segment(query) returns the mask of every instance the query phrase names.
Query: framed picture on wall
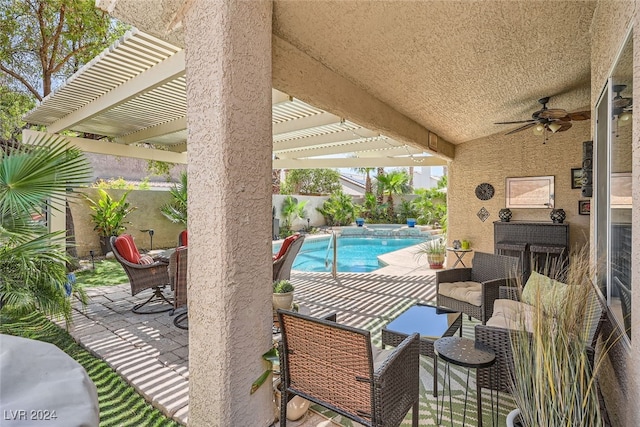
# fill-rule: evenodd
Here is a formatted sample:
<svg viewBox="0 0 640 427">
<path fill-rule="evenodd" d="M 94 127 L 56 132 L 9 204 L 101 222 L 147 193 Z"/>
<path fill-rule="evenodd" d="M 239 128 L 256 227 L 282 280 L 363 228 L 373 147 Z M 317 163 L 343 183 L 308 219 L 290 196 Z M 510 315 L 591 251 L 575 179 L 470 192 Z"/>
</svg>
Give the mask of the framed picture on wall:
<svg viewBox="0 0 640 427">
<path fill-rule="evenodd" d="M 582 168 L 572 168 L 571 171 L 571 188 L 574 189 L 580 189 L 582 184 Z"/>
<path fill-rule="evenodd" d="M 506 199 L 505 208 L 533 208 L 548 209 L 554 207 L 554 176 L 539 176 L 535 177 L 520 177 L 506 178 Z"/>
<path fill-rule="evenodd" d="M 581 215 L 590 215 L 590 200 L 579 200 L 578 203 L 578 213 Z"/>
</svg>

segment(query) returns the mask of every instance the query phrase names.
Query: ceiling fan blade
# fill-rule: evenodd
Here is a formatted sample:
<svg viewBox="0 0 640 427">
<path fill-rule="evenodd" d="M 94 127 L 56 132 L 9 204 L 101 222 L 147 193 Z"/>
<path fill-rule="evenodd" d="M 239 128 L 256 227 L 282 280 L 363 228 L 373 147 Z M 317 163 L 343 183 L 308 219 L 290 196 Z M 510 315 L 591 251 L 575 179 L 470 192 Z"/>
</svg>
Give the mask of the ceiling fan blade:
<svg viewBox="0 0 640 427">
<path fill-rule="evenodd" d="M 560 109 L 547 109 L 539 112 L 538 116 L 539 118 L 554 119 L 561 119 L 567 116 L 567 114 L 566 110 Z"/>
<path fill-rule="evenodd" d="M 537 125 L 537 122 L 533 122 L 517 128 L 505 134 L 506 135 L 508 135 L 525 130 Z"/>
<path fill-rule="evenodd" d="M 613 99 L 613 104 L 614 108 L 624 108 L 632 104 L 632 98 L 627 98 L 617 97 Z"/>
<path fill-rule="evenodd" d="M 493 124 L 512 124 L 529 123 L 533 122 L 535 121 L 530 119 L 528 120 L 515 121 L 503 122 L 497 122 Z"/>
<path fill-rule="evenodd" d="M 572 127 L 572 123 L 570 122 L 555 122 L 561 125 L 561 127 L 555 132 L 562 132 L 567 130 L 571 128 Z"/>
<path fill-rule="evenodd" d="M 570 120 L 580 121 L 583 120 L 587 120 L 591 118 L 590 114 L 591 112 L 587 110 L 588 111 L 583 111 L 571 113 L 566 114 Z"/>
</svg>

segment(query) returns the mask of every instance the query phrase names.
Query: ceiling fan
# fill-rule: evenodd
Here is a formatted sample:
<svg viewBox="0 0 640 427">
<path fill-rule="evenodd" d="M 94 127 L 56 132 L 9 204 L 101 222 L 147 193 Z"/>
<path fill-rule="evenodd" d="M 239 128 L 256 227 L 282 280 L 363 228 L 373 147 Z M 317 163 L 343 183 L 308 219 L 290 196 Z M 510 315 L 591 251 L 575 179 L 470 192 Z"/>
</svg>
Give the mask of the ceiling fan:
<svg viewBox="0 0 640 427">
<path fill-rule="evenodd" d="M 619 85 L 614 85 L 613 90 L 616 94 L 612 101 L 613 107 L 613 112 L 614 116 L 619 116 L 625 112 L 632 112 L 632 103 L 633 99 L 631 98 L 621 96 L 621 92 L 625 90 L 628 85 Z"/>
<path fill-rule="evenodd" d="M 530 128 L 534 128 L 534 134 L 542 135 L 547 130 L 553 133 L 565 131 L 572 127 L 572 121 L 590 120 L 590 111 L 584 111 L 569 113 L 563 109 L 551 109 L 547 107 L 550 97 L 545 97 L 538 100 L 542 107 L 541 109 L 533 113 L 531 119 L 518 121 L 500 122 L 494 124 L 523 124 L 523 125 L 506 133 L 508 135 L 525 130 Z"/>
<path fill-rule="evenodd" d="M 631 123 L 632 113 L 632 103 L 633 99 L 628 97 L 622 97 L 620 93 L 626 89 L 626 85 L 619 84 L 612 87 L 616 95 L 612 100 L 612 111 L 616 126 L 615 136 L 619 137 L 619 126 L 625 126 Z"/>
</svg>

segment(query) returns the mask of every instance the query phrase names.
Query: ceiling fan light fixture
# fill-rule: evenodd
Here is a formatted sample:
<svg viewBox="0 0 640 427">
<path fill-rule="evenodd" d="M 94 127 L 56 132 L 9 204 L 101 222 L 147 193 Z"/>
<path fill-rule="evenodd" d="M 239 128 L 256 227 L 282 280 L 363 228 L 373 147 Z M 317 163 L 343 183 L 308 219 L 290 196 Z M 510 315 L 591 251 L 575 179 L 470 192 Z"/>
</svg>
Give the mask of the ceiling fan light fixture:
<svg viewBox="0 0 640 427">
<path fill-rule="evenodd" d="M 553 122 L 548 125 L 549 130 L 554 133 L 558 131 L 562 126 L 562 125 L 556 122 Z"/>
<path fill-rule="evenodd" d="M 533 134 L 537 136 L 539 136 L 543 134 L 544 132 L 544 125 L 540 124 L 537 124 L 533 129 Z"/>
<path fill-rule="evenodd" d="M 618 116 L 619 126 L 628 126 L 632 121 L 632 113 L 628 111 L 624 112 Z"/>
</svg>

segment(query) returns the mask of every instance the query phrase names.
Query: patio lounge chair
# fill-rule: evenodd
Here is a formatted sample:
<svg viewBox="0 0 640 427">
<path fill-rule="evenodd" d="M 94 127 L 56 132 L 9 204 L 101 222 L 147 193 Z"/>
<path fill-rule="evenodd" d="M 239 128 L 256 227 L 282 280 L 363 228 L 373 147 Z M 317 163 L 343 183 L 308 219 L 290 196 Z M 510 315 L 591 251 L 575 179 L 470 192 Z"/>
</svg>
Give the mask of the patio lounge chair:
<svg viewBox="0 0 640 427">
<path fill-rule="evenodd" d="M 279 309 L 277 312 L 282 333 L 280 352 L 282 382 L 281 386 L 280 427 L 286 426 L 286 404 L 290 395 L 297 395 L 340 414 L 365 426 L 386 427 L 399 426 L 412 407 L 412 426 L 418 427 L 419 391 L 419 335 L 415 333 L 409 336 L 393 350 L 381 350 L 372 348 L 370 333 L 364 330 L 349 327 L 330 321 Z"/>
<path fill-rule="evenodd" d="M 496 355 L 496 361 L 493 367 L 489 369 L 482 369 L 478 371 L 477 381 L 480 387 L 509 392 L 512 383 L 511 374 L 511 366 L 513 366 L 513 354 L 511 346 L 511 335 L 517 331 L 521 324 L 522 319 L 532 319 L 535 308 L 519 301 L 519 289 L 512 287 L 501 287 L 499 291 L 500 298 L 495 303 L 496 311 L 486 325 L 475 325 L 475 340 L 493 349 Z M 587 313 L 584 324 L 588 344 L 587 353 L 593 366 L 594 350 L 601 327 L 606 315 L 603 304 L 596 292 L 592 291 L 590 297 Z M 492 375 L 492 369 L 497 369 L 498 377 L 496 381 L 495 370 Z"/>
<path fill-rule="evenodd" d="M 283 242 L 280 251 L 273 258 L 273 281 L 284 280 L 290 279 L 290 274 L 293 263 L 304 241 L 304 236 L 298 233 L 287 237 Z"/>
<path fill-rule="evenodd" d="M 132 296 L 148 289 L 153 289 L 153 294 L 145 302 L 134 305 L 132 312 L 139 314 L 158 313 L 168 311 L 172 309 L 172 302 L 167 299 L 163 292 L 164 287 L 169 285 L 170 281 L 166 262 L 160 261 L 147 256 L 140 255 L 131 236 L 126 233 L 117 237 L 112 236 L 110 240 L 114 256 L 122 266 L 129 279 Z M 142 307 L 157 300 L 164 303 L 155 308 L 148 310 L 141 310 Z M 146 264 L 143 262 L 151 262 Z"/>
<path fill-rule="evenodd" d="M 479 320 L 484 324 L 492 315 L 494 301 L 498 298 L 500 286 L 516 286 L 517 277 L 522 274 L 519 258 L 480 252 L 476 252 L 473 258 L 472 268 L 455 268 L 436 272 L 436 290 L 437 306 L 447 308 L 464 313 Z"/>
<path fill-rule="evenodd" d="M 169 261 L 169 275 L 171 280 L 171 284 L 174 291 L 173 305 L 173 309 L 170 314 L 173 316 L 178 309 L 185 307 L 185 311 L 176 315 L 173 321 L 175 326 L 182 329 L 188 329 L 188 314 L 186 310 L 187 301 L 187 271 L 188 249 L 185 245 L 177 248 L 171 255 Z"/>
</svg>

